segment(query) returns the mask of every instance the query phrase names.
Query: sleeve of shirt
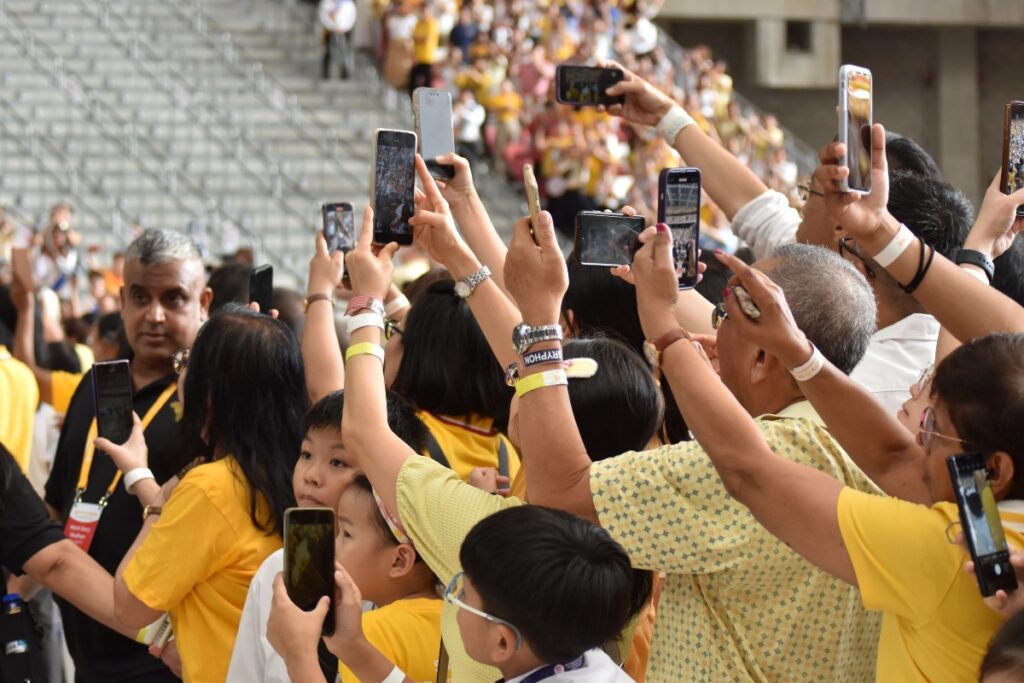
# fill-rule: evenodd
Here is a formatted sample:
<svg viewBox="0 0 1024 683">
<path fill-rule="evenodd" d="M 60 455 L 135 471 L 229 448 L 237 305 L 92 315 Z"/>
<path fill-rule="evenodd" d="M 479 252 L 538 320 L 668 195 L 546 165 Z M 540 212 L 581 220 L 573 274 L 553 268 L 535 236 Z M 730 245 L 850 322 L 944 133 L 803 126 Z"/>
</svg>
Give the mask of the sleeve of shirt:
<svg viewBox="0 0 1024 683">
<path fill-rule="evenodd" d="M 736 564 L 747 551 L 748 540 L 758 525 L 746 508 L 728 495 L 710 460 L 696 441 L 690 441 L 645 452 L 632 452 L 594 463 L 591 468 L 591 491 L 601 524 L 628 553 L 635 568 L 674 573 L 711 573 L 728 569 Z"/>
<path fill-rule="evenodd" d="M 0 514 L 0 564 L 17 574 L 21 574 L 23 564 L 42 549 L 65 538 L 60 528 L 50 520 L 45 506 L 18 467 L 11 454 L 0 445 L 0 475 L 0 480 L 6 479 L 6 488 L 0 492 L 3 498 Z"/>
<path fill-rule="evenodd" d="M 796 242 L 796 232 L 800 222 L 799 213 L 791 207 L 785 195 L 773 190 L 768 190 L 748 203 L 734 215 L 731 226 L 733 232 L 750 246 L 757 260 L 769 257 L 777 246 Z"/>
<path fill-rule="evenodd" d="M 935 614 L 947 592 L 962 570 L 964 555 L 947 540 L 948 521 L 941 513 L 922 505 L 868 494 L 846 488 L 841 492 L 837 505 L 838 520 L 843 540 L 853 564 L 863 604 L 868 609 L 890 612 L 916 623 L 927 621 Z"/>
<path fill-rule="evenodd" d="M 399 473 L 397 485 L 398 513 L 406 532 L 412 540 L 417 551 L 439 579 L 446 584 L 460 569 L 459 552 L 464 538 L 477 522 L 495 512 L 521 504 L 518 500 L 489 494 L 460 480 L 456 473 L 426 457 L 417 456 L 408 458 Z"/>
<path fill-rule="evenodd" d="M 186 478 L 175 489 L 145 541 L 130 562 L 124 574 L 124 580 L 131 593 L 152 609 L 167 611 L 178 605 L 194 586 L 230 563 L 237 535 L 220 509 L 211 502 L 205 491 Z"/>
</svg>

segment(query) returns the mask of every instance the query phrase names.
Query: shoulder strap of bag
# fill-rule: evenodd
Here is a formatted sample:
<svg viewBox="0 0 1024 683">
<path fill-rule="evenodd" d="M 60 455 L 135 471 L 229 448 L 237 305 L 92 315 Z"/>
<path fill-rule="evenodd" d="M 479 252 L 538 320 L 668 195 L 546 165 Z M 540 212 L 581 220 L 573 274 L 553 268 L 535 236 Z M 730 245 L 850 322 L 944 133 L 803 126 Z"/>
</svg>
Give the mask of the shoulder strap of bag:
<svg viewBox="0 0 1024 683">
<path fill-rule="evenodd" d="M 427 433 L 427 450 L 430 457 L 443 466 L 450 468 L 449 462 L 435 437 L 428 428 Z"/>
</svg>

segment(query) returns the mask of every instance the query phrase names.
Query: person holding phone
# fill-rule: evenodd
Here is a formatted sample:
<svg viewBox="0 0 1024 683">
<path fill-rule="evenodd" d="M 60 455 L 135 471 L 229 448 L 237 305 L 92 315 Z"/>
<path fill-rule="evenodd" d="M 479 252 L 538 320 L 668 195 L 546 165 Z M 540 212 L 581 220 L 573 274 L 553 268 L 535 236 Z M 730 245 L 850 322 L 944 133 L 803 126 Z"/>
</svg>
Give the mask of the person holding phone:
<svg viewBox="0 0 1024 683">
<path fill-rule="evenodd" d="M 301 355 L 294 335 L 281 321 L 236 305 L 227 305 L 202 327 L 192 347 L 176 354 L 182 412 L 180 441 L 170 468 L 183 476 L 169 494 L 149 478 L 138 479 L 130 489 L 143 507 L 143 527 L 116 570 L 114 588 L 115 615 L 122 623 L 139 629 L 165 612 L 169 613 L 181 659 L 185 682 L 224 681 L 250 581 L 265 558 L 282 546 L 281 528 L 284 509 L 296 505 L 290 480 L 302 440 L 302 421 L 307 404 Z M 96 447 L 108 453 L 126 477 L 147 466 L 147 440 L 137 419 L 129 441 L 122 446 L 100 438 Z"/>
</svg>

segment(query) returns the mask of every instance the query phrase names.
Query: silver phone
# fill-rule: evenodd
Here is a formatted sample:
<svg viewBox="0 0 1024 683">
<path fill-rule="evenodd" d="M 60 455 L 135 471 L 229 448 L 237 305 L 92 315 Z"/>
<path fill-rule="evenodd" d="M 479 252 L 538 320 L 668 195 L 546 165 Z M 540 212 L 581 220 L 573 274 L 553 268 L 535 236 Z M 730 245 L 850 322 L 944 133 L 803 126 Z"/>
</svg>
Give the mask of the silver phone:
<svg viewBox="0 0 1024 683">
<path fill-rule="evenodd" d="M 839 81 L 839 141 L 846 145 L 846 155 L 840 159 L 840 165 L 847 166 L 850 172 L 847 178 L 840 180 L 840 188 L 844 191 L 857 191 L 868 195 L 871 190 L 872 149 L 871 140 L 872 114 L 872 75 L 870 69 L 852 65 L 843 65 L 840 70 Z"/>
<path fill-rule="evenodd" d="M 419 141 L 421 156 L 434 179 L 449 180 L 455 176 L 455 167 L 450 164 L 439 164 L 435 158 L 455 151 L 455 146 L 451 94 L 446 90 L 422 87 L 416 89 L 413 94 L 413 107 L 415 126 Z"/>
</svg>

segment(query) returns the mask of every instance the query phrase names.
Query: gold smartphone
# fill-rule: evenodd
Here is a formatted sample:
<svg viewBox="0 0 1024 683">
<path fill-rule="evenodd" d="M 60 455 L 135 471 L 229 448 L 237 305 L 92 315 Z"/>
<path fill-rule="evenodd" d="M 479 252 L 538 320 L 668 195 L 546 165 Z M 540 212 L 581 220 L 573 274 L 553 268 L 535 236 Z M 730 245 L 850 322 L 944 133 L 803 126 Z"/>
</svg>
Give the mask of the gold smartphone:
<svg viewBox="0 0 1024 683">
<path fill-rule="evenodd" d="M 526 193 L 531 224 L 531 236 L 533 233 L 536 219 L 541 210 L 538 184 L 531 164 L 524 164 L 523 169 L 523 176 Z"/>
</svg>

